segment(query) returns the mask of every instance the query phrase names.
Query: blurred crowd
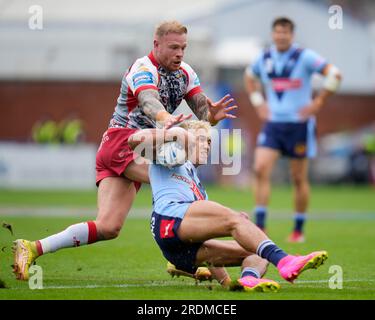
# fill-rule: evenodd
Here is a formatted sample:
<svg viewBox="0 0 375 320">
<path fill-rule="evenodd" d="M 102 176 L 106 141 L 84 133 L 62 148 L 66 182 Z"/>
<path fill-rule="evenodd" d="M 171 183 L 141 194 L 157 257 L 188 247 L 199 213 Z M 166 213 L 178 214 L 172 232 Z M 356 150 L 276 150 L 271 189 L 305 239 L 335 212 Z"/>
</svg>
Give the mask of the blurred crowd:
<svg viewBox="0 0 375 320">
<path fill-rule="evenodd" d="M 40 120 L 35 123 L 32 128 L 32 139 L 35 143 L 44 144 L 76 144 L 84 140 L 84 133 L 83 122 L 78 118 L 75 117 L 71 118 L 66 118 L 61 121 L 57 121 L 47 118 Z"/>
</svg>

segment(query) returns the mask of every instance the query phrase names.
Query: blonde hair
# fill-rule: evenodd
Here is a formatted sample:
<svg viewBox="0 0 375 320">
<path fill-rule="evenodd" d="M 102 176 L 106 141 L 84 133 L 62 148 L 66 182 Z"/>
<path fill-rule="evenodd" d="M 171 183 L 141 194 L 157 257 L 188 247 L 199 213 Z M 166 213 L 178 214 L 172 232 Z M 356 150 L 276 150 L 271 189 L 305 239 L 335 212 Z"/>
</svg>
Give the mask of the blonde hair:
<svg viewBox="0 0 375 320">
<path fill-rule="evenodd" d="M 171 20 L 173 21 L 165 21 L 161 23 L 156 27 L 155 32 L 155 38 L 159 38 L 164 36 L 170 33 L 185 34 L 183 33 L 187 34 L 187 27 L 183 25 L 179 22 L 175 20 Z"/>
<path fill-rule="evenodd" d="M 210 136 L 211 126 L 211 125 L 209 122 L 201 120 L 189 120 L 181 123 L 180 126 L 181 127 L 187 130 L 194 130 L 205 129 Z"/>
</svg>

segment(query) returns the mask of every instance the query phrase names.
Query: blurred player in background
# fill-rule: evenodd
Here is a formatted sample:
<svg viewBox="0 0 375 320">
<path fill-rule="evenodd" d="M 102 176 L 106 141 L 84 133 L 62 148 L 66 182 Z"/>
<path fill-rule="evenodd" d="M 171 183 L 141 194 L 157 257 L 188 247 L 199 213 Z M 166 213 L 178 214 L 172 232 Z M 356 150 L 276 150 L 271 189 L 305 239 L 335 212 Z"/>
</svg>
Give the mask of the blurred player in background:
<svg viewBox="0 0 375 320">
<path fill-rule="evenodd" d="M 272 280 L 260 278 L 266 271 L 267 261 L 276 266 L 281 276 L 286 280 L 292 282 L 305 270 L 319 267 L 327 257 L 327 251 L 317 251 L 304 256 L 298 256 L 288 255 L 273 242 L 258 228 L 248 218 L 247 214 L 238 212 L 209 200 L 206 192 L 198 177 L 196 167 L 202 164 L 206 164 L 210 150 L 211 139 L 209 123 L 204 121 L 186 121 L 181 126 L 189 130 L 193 137 L 188 139 L 191 150 L 188 154 L 187 161 L 181 165 L 172 166 L 167 163 L 161 164 L 152 163 L 149 168 L 149 173 L 153 196 L 153 211 L 151 219 L 151 231 L 165 258 L 179 269 L 193 274 L 199 266 L 210 266 L 213 276 L 225 286 L 230 286 L 230 279 L 222 266 L 242 266 L 241 276 L 238 280 L 238 285 L 247 291 L 278 291 L 280 285 Z M 140 132 L 132 136 L 129 143 L 132 148 L 145 141 L 145 134 L 153 135 L 154 128 L 146 132 Z M 235 241 L 214 239 L 231 235 Z"/>
<path fill-rule="evenodd" d="M 312 50 L 299 47 L 294 41 L 294 23 L 286 17 L 281 17 L 274 20 L 272 27 L 273 46 L 264 50 L 254 63 L 247 68 L 244 75 L 244 84 L 250 100 L 259 117 L 265 123 L 258 137 L 253 168 L 255 175 L 255 207 L 254 212 L 256 225 L 264 230 L 271 188 L 270 181 L 272 170 L 279 156 L 289 156 L 291 178 L 294 188 L 294 202 L 295 216 L 294 228 L 288 239 L 291 242 L 304 242 L 303 228 L 306 217 L 310 194 L 310 189 L 308 179 L 308 159 L 316 156 L 315 125 L 315 116 L 324 105 L 328 97 L 338 89 L 341 78 L 338 68 L 328 62 Z M 325 76 L 325 81 L 322 90 L 312 99 L 311 77 L 315 73 L 319 73 Z M 262 86 L 265 92 L 266 101 L 263 97 Z"/>
<path fill-rule="evenodd" d="M 38 256 L 64 248 L 80 246 L 93 243 L 102 240 L 109 240 L 117 237 L 127 216 L 137 192 L 142 182 L 149 183 L 148 164 L 134 161 L 138 156 L 128 147 L 128 140 L 130 136 L 139 130 L 146 128 L 154 128 L 158 125 L 168 128 L 190 117 L 182 115 L 172 116 L 174 112 L 184 98 L 198 119 L 208 120 L 212 125 L 227 117 L 235 117 L 228 112 L 237 107 L 232 105 L 233 100 L 228 94 L 215 104 L 205 96 L 201 88 L 198 76 L 190 66 L 183 61 L 184 53 L 187 46 L 187 28 L 177 21 L 169 21 L 160 24 L 155 30 L 152 52 L 148 55 L 138 59 L 129 68 L 123 78 L 119 97 L 108 129 L 104 134 L 96 158 L 96 183 L 98 187 L 98 210 L 96 220 L 75 224 L 61 232 L 37 241 L 16 240 L 14 244 L 14 269 L 17 279 L 25 280 L 29 278 L 29 267 Z"/>
</svg>

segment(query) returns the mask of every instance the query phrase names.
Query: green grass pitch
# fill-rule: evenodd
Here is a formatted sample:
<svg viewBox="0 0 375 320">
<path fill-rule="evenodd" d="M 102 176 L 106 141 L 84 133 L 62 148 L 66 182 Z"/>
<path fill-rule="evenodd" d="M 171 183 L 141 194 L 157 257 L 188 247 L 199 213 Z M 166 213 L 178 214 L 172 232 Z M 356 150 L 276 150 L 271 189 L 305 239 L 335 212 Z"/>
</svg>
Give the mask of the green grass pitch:
<svg viewBox="0 0 375 320">
<path fill-rule="evenodd" d="M 0 288 L 0 299 L 134 299 L 138 300 L 153 299 L 218 299 L 222 300 L 265 299 L 375 299 L 375 251 L 374 247 L 375 223 L 375 193 L 373 188 L 348 186 L 330 187 L 313 186 L 312 191 L 312 202 L 306 232 L 307 242 L 303 244 L 288 244 L 285 240 L 292 226 L 291 199 L 291 189 L 286 187 L 278 187 L 274 189 L 268 224 L 268 231 L 271 238 L 285 250 L 293 254 L 303 254 L 313 250 L 326 249 L 330 255 L 325 264 L 317 270 L 309 270 L 302 274 L 295 284 L 290 284 L 282 280 L 272 265 L 268 267 L 267 277 L 279 281 L 282 289 L 277 293 L 251 293 L 226 291 L 215 282 L 211 283 L 205 282 L 197 284 L 190 278 L 172 278 L 165 272 L 166 262 L 153 239 L 149 230 L 150 190 L 146 187 L 141 191 L 118 239 L 78 248 L 67 249 L 40 257 L 36 263 L 43 268 L 43 290 L 30 290 L 27 282 L 16 281 L 11 272 L 12 256 L 10 248 L 12 241 L 18 238 L 38 239 L 59 231 L 71 224 L 93 218 L 95 214 L 96 192 L 18 191 L 0 190 L 0 224 L 4 222 L 12 225 L 14 234 L 4 227 L 0 229 L 0 278 L 5 284 L 6 288 Z M 251 211 L 252 199 L 249 191 L 229 188 L 208 187 L 207 191 L 211 199 L 240 210 Z M 340 266 L 343 271 L 343 289 L 333 289 L 329 288 L 330 278 L 335 275 L 333 266 Z M 56 208 L 66 208 L 68 214 L 74 207 L 77 212 L 92 210 L 92 216 L 75 216 L 55 217 L 53 213 Z M 28 212 L 34 212 L 40 209 L 47 213 L 50 207 L 51 212 L 50 216 L 28 216 Z M 233 279 L 239 275 L 239 267 L 228 268 Z"/>
</svg>

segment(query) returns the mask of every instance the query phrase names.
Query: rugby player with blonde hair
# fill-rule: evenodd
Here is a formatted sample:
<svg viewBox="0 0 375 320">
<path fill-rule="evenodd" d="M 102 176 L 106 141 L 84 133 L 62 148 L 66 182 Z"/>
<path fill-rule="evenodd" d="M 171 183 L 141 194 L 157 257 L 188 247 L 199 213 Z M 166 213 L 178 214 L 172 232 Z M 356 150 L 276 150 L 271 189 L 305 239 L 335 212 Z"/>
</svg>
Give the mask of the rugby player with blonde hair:
<svg viewBox="0 0 375 320">
<path fill-rule="evenodd" d="M 95 220 L 75 224 L 56 234 L 34 241 L 19 239 L 14 242 L 14 272 L 17 279 L 24 280 L 29 279 L 29 267 L 39 256 L 65 248 L 81 246 L 118 237 L 127 216 L 138 191 L 142 183 L 149 183 L 148 164 L 144 161 L 135 161 L 139 156 L 130 149 L 128 141 L 133 134 L 143 129 L 159 127 L 169 128 L 176 124 L 181 122 L 190 117 L 182 115 L 172 115 L 184 98 L 197 117 L 215 124 L 222 119 L 236 117 L 228 112 L 238 107 L 233 104 L 234 100 L 228 95 L 214 103 L 205 95 L 201 87 L 199 79 L 192 67 L 183 61 L 184 56 L 187 45 L 187 27 L 176 21 L 166 21 L 156 27 L 153 42 L 153 49 L 149 54 L 138 59 L 128 68 L 123 77 L 120 92 L 114 112 L 104 133 L 96 157 L 96 183 L 98 187 L 97 200 L 98 209 Z"/>
<path fill-rule="evenodd" d="M 318 267 L 326 260 L 328 255 L 326 251 L 316 251 L 303 256 L 294 256 L 286 253 L 267 237 L 265 233 L 249 220 L 247 214 L 233 210 L 216 202 L 208 200 L 207 194 L 199 179 L 196 167 L 207 162 L 211 144 L 210 127 L 209 122 L 197 121 L 186 121 L 182 126 L 188 130 L 189 135 L 189 146 L 184 146 L 185 150 L 191 150 L 182 164 L 173 165 L 166 163 L 162 164 L 155 162 L 149 166 L 149 174 L 153 197 L 153 211 L 151 219 L 151 231 L 165 258 L 177 268 L 193 275 L 200 266 L 209 266 L 214 277 L 221 283 L 232 288 L 241 288 L 247 291 L 278 291 L 280 285 L 275 281 L 261 278 L 265 272 L 268 262 L 276 266 L 282 278 L 288 281 L 292 282 L 305 270 Z M 231 287 L 229 278 L 223 266 L 243 266 L 240 278 Z M 130 146 L 134 149 L 141 143 L 145 141 L 144 137 L 148 134 L 155 137 L 155 129 L 151 129 L 146 132 L 139 132 L 131 137 Z M 182 128 L 180 140 L 172 143 L 181 143 L 186 141 Z M 234 240 L 219 240 L 220 237 L 232 237 Z M 154 142 L 152 138 L 148 141 Z"/>
</svg>

